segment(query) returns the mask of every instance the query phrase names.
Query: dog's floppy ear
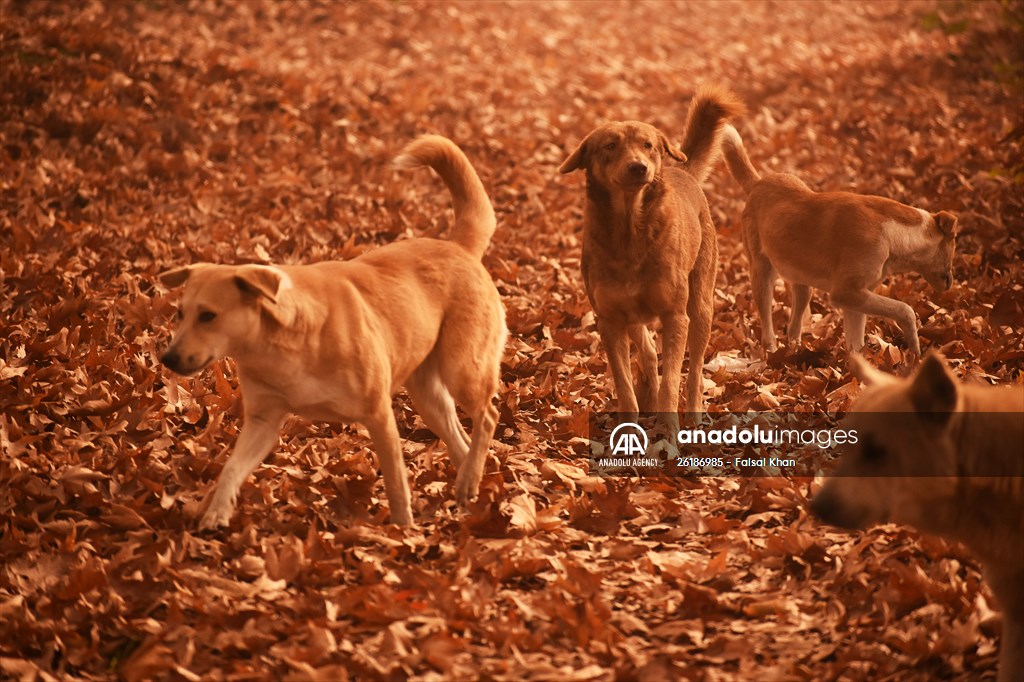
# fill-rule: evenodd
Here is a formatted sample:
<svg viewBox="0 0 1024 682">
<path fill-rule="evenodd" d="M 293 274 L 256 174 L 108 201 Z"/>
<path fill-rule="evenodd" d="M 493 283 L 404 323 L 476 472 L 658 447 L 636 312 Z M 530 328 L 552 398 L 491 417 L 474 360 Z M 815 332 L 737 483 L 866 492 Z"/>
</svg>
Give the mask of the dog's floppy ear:
<svg viewBox="0 0 1024 682">
<path fill-rule="evenodd" d="M 659 138 L 662 152 L 674 159 L 681 162 L 685 162 L 688 158 L 683 151 L 669 141 L 665 134 L 659 133 Z"/>
<path fill-rule="evenodd" d="M 589 135 L 582 140 L 574 151 L 563 163 L 559 169 L 559 173 L 566 174 L 587 166 L 587 159 L 588 145 L 591 135 Z"/>
<path fill-rule="evenodd" d="M 180 286 L 189 278 L 193 271 L 199 267 L 198 265 L 189 265 L 172 269 L 159 274 L 157 276 L 160 283 L 169 288 L 174 288 Z"/>
<path fill-rule="evenodd" d="M 957 216 L 947 211 L 941 211 L 933 214 L 936 226 L 946 237 L 954 237 L 957 233 L 958 229 L 957 224 Z"/>
<path fill-rule="evenodd" d="M 855 352 L 851 352 L 849 358 L 850 370 L 860 381 L 864 386 L 882 386 L 896 383 L 899 379 L 876 368 L 872 365 L 859 353 Z"/>
<path fill-rule="evenodd" d="M 284 274 L 275 268 L 266 266 L 252 265 L 239 267 L 234 277 L 235 284 L 245 296 L 263 297 L 276 304 L 281 283 L 284 278 Z"/>
<path fill-rule="evenodd" d="M 959 388 L 957 380 L 938 353 L 930 352 L 925 357 L 910 383 L 909 396 L 916 411 L 941 424 L 948 421 L 950 414 L 957 408 Z"/>
</svg>

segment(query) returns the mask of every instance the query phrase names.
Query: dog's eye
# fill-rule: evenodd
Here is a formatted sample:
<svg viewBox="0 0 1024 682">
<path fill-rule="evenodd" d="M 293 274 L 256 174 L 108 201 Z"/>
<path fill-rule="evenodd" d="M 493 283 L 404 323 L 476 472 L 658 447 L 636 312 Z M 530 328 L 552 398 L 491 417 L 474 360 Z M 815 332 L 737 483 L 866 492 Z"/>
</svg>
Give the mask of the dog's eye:
<svg viewBox="0 0 1024 682">
<path fill-rule="evenodd" d="M 654 148 L 653 142 L 647 141 L 644 144 L 645 149 L 649 150 Z"/>
<path fill-rule="evenodd" d="M 217 314 L 211 311 L 202 311 L 198 317 L 198 321 L 202 323 L 206 322 L 210 322 L 216 318 Z"/>
<path fill-rule="evenodd" d="M 605 149 L 610 151 L 615 149 L 617 144 L 615 141 L 611 141 L 603 145 Z"/>
<path fill-rule="evenodd" d="M 864 441 L 861 453 L 863 460 L 867 462 L 881 462 L 886 457 L 886 451 L 884 447 L 872 438 L 866 437 Z"/>
</svg>

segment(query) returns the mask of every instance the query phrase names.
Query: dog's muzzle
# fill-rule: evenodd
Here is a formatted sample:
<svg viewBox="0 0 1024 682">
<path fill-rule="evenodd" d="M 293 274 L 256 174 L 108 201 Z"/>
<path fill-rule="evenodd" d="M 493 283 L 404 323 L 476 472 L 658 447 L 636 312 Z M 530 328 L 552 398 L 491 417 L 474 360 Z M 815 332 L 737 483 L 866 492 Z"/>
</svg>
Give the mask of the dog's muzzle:
<svg viewBox="0 0 1024 682">
<path fill-rule="evenodd" d="M 941 272 L 922 273 L 927 282 L 937 291 L 942 292 L 949 290 L 952 286 L 953 282 L 953 278 L 952 271 Z"/>
<path fill-rule="evenodd" d="M 627 191 L 637 191 L 646 185 L 649 181 L 648 173 L 649 169 L 648 165 L 642 162 L 631 162 L 626 167 L 625 172 L 621 177 L 619 182 L 620 186 Z"/>
<path fill-rule="evenodd" d="M 863 527 L 862 520 L 856 510 L 843 503 L 830 487 L 826 486 L 810 501 L 810 510 L 813 515 L 825 523 L 849 530 L 855 530 Z"/>
<path fill-rule="evenodd" d="M 170 347 L 160 358 L 161 363 L 176 373 L 187 376 L 197 373 L 213 360 L 213 356 L 206 358 L 198 363 L 195 356 L 183 357 L 176 348 Z"/>
<path fill-rule="evenodd" d="M 826 494 L 819 493 L 811 501 L 810 506 L 810 510 L 815 517 L 827 523 L 834 523 L 834 519 L 838 516 L 836 502 L 834 498 Z"/>
<path fill-rule="evenodd" d="M 633 162 L 627 165 L 627 171 L 631 179 L 638 180 L 645 180 L 646 178 L 648 167 L 645 163 L 639 162 Z"/>
<path fill-rule="evenodd" d="M 181 357 L 177 350 L 170 347 L 160 358 L 160 362 L 173 371 L 181 374 Z"/>
</svg>

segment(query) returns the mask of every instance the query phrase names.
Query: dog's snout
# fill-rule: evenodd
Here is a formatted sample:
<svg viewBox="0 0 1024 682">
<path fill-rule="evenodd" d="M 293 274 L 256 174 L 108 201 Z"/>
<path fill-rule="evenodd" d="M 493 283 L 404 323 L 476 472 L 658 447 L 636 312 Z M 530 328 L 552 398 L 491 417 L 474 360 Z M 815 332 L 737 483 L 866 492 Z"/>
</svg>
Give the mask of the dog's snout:
<svg viewBox="0 0 1024 682">
<path fill-rule="evenodd" d="M 827 523 L 833 523 L 837 515 L 838 507 L 834 497 L 826 493 L 820 493 L 811 500 L 810 506 L 810 510 L 815 517 Z"/>
<path fill-rule="evenodd" d="M 174 349 L 168 349 L 160 358 L 161 363 L 173 371 L 179 371 L 180 368 L 181 358 L 178 352 Z"/>
<path fill-rule="evenodd" d="M 851 505 L 842 498 L 832 486 L 826 485 L 811 501 L 809 506 L 812 514 L 825 523 L 849 530 L 857 529 L 863 527 L 864 515 L 863 510 L 855 505 Z"/>
<path fill-rule="evenodd" d="M 628 172 L 635 177 L 645 177 L 648 169 L 646 164 L 642 162 L 631 162 L 627 167 Z"/>
</svg>

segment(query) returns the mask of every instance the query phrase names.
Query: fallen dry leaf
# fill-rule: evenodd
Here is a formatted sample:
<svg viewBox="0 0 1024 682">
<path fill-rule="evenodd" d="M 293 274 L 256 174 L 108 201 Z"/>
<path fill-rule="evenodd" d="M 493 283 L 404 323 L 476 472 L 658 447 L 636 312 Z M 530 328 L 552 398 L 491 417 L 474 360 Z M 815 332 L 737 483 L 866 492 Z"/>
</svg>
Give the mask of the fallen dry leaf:
<svg viewBox="0 0 1024 682">
<path fill-rule="evenodd" d="M 737 124 L 757 167 L 797 173 L 813 187 L 875 193 L 961 217 L 952 290 L 935 294 L 917 275 L 887 278 L 881 288 L 915 308 L 923 346 L 941 349 L 972 382 L 1024 383 L 1021 3 L 863 2 L 320 3 L 78 2 L 0 0 L 0 657 L 0 676 L 15 679 L 448 679 L 457 680 L 974 679 L 993 677 L 1000 631 L 983 578 L 963 548 L 891 526 L 844 534 L 806 518 L 811 479 L 721 476 L 689 479 L 601 478 L 588 468 L 589 418 L 615 406 L 605 356 L 579 272 L 583 181 L 557 173 L 565 154 L 597 123 L 612 119 L 646 119 L 678 141 L 689 99 L 701 82 L 723 83 L 741 94 L 751 112 Z M 446 235 L 452 220 L 449 196 L 430 173 L 396 175 L 388 164 L 400 147 L 423 131 L 448 135 L 472 158 L 495 204 L 499 228 L 484 261 L 502 294 L 511 335 L 503 363 L 496 440 L 478 500 L 462 511 L 452 504 L 454 475 L 446 454 L 404 395 L 394 400 L 415 499 L 416 529 L 390 527 L 376 457 L 361 426 L 288 421 L 278 448 L 242 487 L 230 529 L 198 533 L 197 514 L 239 431 L 242 408 L 235 366 L 223 360 L 195 378 L 175 377 L 159 366 L 178 298 L 156 283 L 157 272 L 194 261 L 303 263 L 350 258 L 402 238 Z M 714 326 L 705 371 L 713 410 L 843 411 L 861 390 L 847 372 L 840 313 L 825 294 L 814 293 L 802 342 L 764 357 L 739 229 L 743 192 L 719 163 L 706 187 L 720 247 Z M 906 370 L 905 344 L 893 322 L 869 318 L 867 357 L 885 370 Z M 782 330 L 789 312 L 779 289 L 774 322 Z"/>
</svg>

